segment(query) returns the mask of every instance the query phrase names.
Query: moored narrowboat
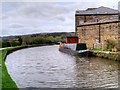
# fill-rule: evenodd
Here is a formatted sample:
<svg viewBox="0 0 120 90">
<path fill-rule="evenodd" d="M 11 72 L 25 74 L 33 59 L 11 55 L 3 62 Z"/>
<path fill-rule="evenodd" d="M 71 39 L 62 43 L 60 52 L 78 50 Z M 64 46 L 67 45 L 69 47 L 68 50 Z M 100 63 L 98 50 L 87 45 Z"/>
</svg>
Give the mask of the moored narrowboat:
<svg viewBox="0 0 120 90">
<path fill-rule="evenodd" d="M 78 37 L 67 37 L 66 39 L 66 43 L 60 43 L 59 50 L 60 51 L 71 55 L 84 56 L 88 56 L 89 54 L 89 49 L 87 49 L 87 47 L 85 43 L 78 43 Z"/>
</svg>

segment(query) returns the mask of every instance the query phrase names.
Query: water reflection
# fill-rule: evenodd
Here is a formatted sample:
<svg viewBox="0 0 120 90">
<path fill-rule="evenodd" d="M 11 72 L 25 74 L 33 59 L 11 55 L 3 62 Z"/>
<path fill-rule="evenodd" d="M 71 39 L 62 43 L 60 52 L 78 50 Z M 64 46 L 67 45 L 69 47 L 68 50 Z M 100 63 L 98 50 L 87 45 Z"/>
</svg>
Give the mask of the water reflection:
<svg viewBox="0 0 120 90">
<path fill-rule="evenodd" d="M 106 88 L 114 88 L 118 87 L 118 64 L 112 61 L 108 60 L 106 60 L 98 58 L 90 58 L 84 61 L 80 61 L 78 57 L 76 60 L 76 71 L 77 69 L 76 73 L 77 72 L 76 76 L 77 86 L 78 87 L 82 85 L 83 87 L 94 88 L 99 87 L 103 88 L 101 87 Z"/>
<path fill-rule="evenodd" d="M 118 65 L 120 65 L 120 63 L 114 61 L 97 58 L 82 58 L 68 55 L 58 51 L 58 46 L 45 46 L 41 47 L 37 47 L 26 49 L 20 50 L 13 53 L 7 56 L 6 62 L 7 68 L 10 74 L 17 84 L 19 88 L 32 87 L 38 87 L 36 88 L 42 87 L 61 88 L 96 88 L 100 87 L 105 88 L 117 88 L 118 86 Z"/>
</svg>

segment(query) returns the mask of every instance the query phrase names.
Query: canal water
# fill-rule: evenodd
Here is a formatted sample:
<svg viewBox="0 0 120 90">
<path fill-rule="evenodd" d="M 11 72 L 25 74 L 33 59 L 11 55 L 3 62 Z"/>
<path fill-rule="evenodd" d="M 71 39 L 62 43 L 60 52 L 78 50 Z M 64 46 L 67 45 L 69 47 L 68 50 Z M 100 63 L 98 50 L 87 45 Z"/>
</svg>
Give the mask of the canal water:
<svg viewBox="0 0 120 90">
<path fill-rule="evenodd" d="M 115 61 L 104 59 L 92 57 L 90 58 L 86 58 L 88 57 L 83 58 L 72 56 L 58 51 L 58 46 L 56 45 L 54 46 L 46 46 L 29 48 L 16 51 L 7 56 L 5 64 L 6 64 L 8 71 L 12 78 L 16 83 L 19 88 L 28 88 L 32 87 L 39 88 L 91 88 L 118 88 L 118 71 L 120 63 Z"/>
</svg>

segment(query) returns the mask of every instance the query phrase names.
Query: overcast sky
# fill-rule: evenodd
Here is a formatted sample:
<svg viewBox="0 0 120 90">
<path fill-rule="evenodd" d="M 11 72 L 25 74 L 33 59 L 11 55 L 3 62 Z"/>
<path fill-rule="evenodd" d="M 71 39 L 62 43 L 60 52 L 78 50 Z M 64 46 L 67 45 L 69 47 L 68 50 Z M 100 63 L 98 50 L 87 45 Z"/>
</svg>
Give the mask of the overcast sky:
<svg viewBox="0 0 120 90">
<path fill-rule="evenodd" d="M 92 7 L 98 7 L 102 6 L 118 9 L 118 1 L 120 1 L 120 0 L 73 0 L 69 0 L 69 2 L 64 0 L 60 0 L 59 2 L 54 2 L 58 0 L 34 0 L 34 3 L 33 0 L 21 0 L 21 2 L 20 2 L 17 0 L 11 0 L 13 1 L 8 0 L 4 0 L 0 5 L 2 8 L 2 10 L 0 10 L 0 25 L 2 25 L 2 28 L 0 28 L 0 32 L 1 30 L 0 36 L 20 35 L 25 34 L 29 34 L 45 32 L 73 32 L 75 31 L 74 26 L 75 21 L 74 19 L 75 15 L 75 11 L 78 9 L 82 9 L 80 10 L 86 9 Z M 50 1 L 52 2 L 47 2 Z"/>
</svg>

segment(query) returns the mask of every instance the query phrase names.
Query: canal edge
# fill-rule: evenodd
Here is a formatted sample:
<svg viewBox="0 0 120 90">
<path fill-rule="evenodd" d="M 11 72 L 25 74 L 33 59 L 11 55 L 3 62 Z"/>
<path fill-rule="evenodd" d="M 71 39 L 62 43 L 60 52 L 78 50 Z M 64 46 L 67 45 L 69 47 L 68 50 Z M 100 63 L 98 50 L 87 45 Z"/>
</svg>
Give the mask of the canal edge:
<svg viewBox="0 0 120 90">
<path fill-rule="evenodd" d="M 98 51 L 90 50 L 90 56 L 93 56 L 107 59 L 109 60 L 120 61 L 120 52 L 116 52 L 102 51 Z"/>
</svg>

